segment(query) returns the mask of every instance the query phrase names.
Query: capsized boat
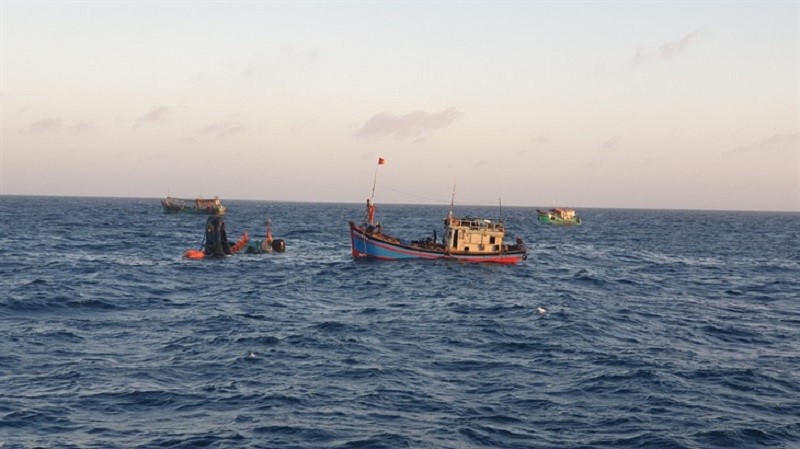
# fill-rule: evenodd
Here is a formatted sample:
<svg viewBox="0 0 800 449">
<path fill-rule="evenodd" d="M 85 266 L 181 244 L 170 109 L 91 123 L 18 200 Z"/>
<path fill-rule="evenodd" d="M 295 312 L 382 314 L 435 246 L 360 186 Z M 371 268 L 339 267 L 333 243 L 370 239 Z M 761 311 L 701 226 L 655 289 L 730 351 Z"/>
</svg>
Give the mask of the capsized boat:
<svg viewBox="0 0 800 449">
<path fill-rule="evenodd" d="M 184 257 L 191 259 L 203 259 L 207 257 L 222 257 L 232 255 L 243 251 L 247 253 L 267 253 L 276 252 L 280 253 L 285 252 L 285 242 L 281 239 L 273 239 L 271 231 L 271 222 L 267 220 L 267 230 L 266 237 L 263 241 L 259 240 L 251 240 L 246 230 L 239 240 L 232 244 L 228 240 L 225 223 L 221 216 L 213 216 L 206 219 L 205 233 L 203 243 L 200 250 L 188 250 L 184 253 Z"/>
<path fill-rule="evenodd" d="M 165 213 L 188 213 L 214 215 L 224 215 L 227 209 L 221 203 L 218 197 L 211 199 L 198 198 L 192 199 L 177 198 L 169 196 L 160 200 Z"/>
<path fill-rule="evenodd" d="M 581 225 L 581 219 L 576 215 L 575 210 L 566 208 L 554 208 L 549 210 L 543 210 L 537 209 L 538 218 L 541 222 L 553 224 L 576 225 Z"/>
</svg>

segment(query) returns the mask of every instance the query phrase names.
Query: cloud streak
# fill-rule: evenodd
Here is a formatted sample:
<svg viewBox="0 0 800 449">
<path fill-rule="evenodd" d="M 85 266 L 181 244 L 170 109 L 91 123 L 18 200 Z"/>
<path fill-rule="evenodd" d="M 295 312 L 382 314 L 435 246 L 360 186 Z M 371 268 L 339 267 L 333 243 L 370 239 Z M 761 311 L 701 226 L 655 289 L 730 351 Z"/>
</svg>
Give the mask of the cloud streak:
<svg viewBox="0 0 800 449">
<path fill-rule="evenodd" d="M 62 127 L 62 119 L 43 119 L 38 121 L 37 121 L 30 124 L 26 132 L 32 135 L 37 135 L 55 132 L 59 132 Z"/>
<path fill-rule="evenodd" d="M 212 134 L 218 137 L 228 137 L 240 133 L 244 130 L 244 125 L 238 122 L 229 120 L 214 123 L 201 129 L 201 132 L 208 134 Z"/>
<path fill-rule="evenodd" d="M 722 153 L 724 155 L 730 155 L 744 153 L 759 153 L 785 151 L 793 150 L 796 151 L 800 148 L 800 134 L 776 134 L 760 140 L 751 143 L 747 145 L 742 145 Z"/>
<path fill-rule="evenodd" d="M 698 29 L 693 32 L 663 44 L 656 49 L 647 49 L 643 47 L 638 47 L 631 63 L 635 66 L 641 65 L 656 60 L 668 60 L 676 58 L 681 54 L 692 44 L 702 36 L 702 30 Z"/>
<path fill-rule="evenodd" d="M 375 115 L 365 122 L 361 129 L 356 133 L 360 137 L 368 137 L 397 135 L 402 137 L 422 135 L 436 130 L 445 128 L 462 115 L 453 106 L 440 112 L 430 114 L 423 111 L 416 111 L 403 115 L 397 115 L 387 112 L 382 112 Z"/>
<path fill-rule="evenodd" d="M 599 147 L 599 150 L 603 151 L 610 150 L 614 148 L 618 145 L 619 141 L 618 137 L 613 137 L 601 143 Z"/>
<path fill-rule="evenodd" d="M 163 122 L 166 118 L 170 111 L 170 108 L 167 106 L 162 106 L 160 107 L 155 107 L 149 112 L 139 117 L 134 124 L 134 128 L 137 128 L 141 126 Z"/>
</svg>

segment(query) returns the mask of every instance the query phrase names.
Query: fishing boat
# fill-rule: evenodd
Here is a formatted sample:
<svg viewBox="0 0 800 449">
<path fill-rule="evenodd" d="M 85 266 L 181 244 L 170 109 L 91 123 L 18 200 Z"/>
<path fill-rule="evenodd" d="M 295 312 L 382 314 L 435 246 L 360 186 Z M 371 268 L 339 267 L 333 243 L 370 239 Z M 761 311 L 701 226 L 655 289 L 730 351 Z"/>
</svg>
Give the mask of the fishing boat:
<svg viewBox="0 0 800 449">
<path fill-rule="evenodd" d="M 221 203 L 218 197 L 211 199 L 198 198 L 194 199 L 189 199 L 177 198 L 168 196 L 160 201 L 165 213 L 187 213 L 211 215 L 224 215 L 227 209 Z"/>
<path fill-rule="evenodd" d="M 581 219 L 576 215 L 575 210 L 564 208 L 554 208 L 549 210 L 543 210 L 537 209 L 538 218 L 542 223 L 569 225 L 581 225 Z"/>
<path fill-rule="evenodd" d="M 502 219 L 468 218 L 458 218 L 453 215 L 451 202 L 451 208 L 444 220 L 445 231 L 442 241 L 438 243 L 435 230 L 433 236 L 417 240 L 407 241 L 385 233 L 381 225 L 375 221 L 375 206 L 373 200 L 369 199 L 362 223 L 349 222 L 353 257 L 384 260 L 423 259 L 442 259 L 469 262 L 482 262 L 508 264 L 517 263 L 527 258 L 527 249 L 521 238 L 517 238 L 514 244 L 504 243 L 505 225 Z M 379 166 L 384 163 L 384 159 L 379 159 Z"/>
</svg>

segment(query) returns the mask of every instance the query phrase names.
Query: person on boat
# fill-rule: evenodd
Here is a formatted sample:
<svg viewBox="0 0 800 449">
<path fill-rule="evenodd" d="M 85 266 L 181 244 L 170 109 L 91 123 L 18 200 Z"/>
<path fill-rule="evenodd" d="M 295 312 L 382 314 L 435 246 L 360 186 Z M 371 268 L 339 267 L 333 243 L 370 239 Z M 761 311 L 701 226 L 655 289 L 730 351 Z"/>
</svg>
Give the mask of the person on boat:
<svg viewBox="0 0 800 449">
<path fill-rule="evenodd" d="M 517 237 L 516 239 L 516 243 L 515 247 L 518 251 L 519 250 L 527 251 L 527 248 L 523 241 L 520 237 Z"/>
<path fill-rule="evenodd" d="M 375 214 L 375 206 L 370 199 L 367 199 L 366 226 L 366 232 L 371 234 L 375 233 L 380 234 L 381 232 L 381 223 L 376 223 L 374 218 Z"/>
<path fill-rule="evenodd" d="M 369 200 L 371 199 L 367 199 L 367 219 L 368 225 L 373 226 L 374 226 L 375 205 Z"/>
</svg>

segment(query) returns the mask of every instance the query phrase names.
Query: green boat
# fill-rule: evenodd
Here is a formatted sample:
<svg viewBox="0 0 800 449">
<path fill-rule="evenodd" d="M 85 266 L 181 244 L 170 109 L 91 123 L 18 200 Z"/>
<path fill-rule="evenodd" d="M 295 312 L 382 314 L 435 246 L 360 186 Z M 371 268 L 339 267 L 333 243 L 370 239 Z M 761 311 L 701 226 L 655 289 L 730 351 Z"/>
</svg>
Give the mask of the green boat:
<svg viewBox="0 0 800 449">
<path fill-rule="evenodd" d="M 559 208 L 554 208 L 546 211 L 537 209 L 538 217 L 539 221 L 544 223 L 564 225 L 580 225 L 582 220 L 578 217 L 573 209 Z"/>
</svg>

